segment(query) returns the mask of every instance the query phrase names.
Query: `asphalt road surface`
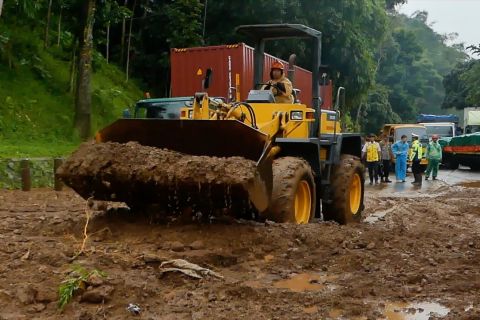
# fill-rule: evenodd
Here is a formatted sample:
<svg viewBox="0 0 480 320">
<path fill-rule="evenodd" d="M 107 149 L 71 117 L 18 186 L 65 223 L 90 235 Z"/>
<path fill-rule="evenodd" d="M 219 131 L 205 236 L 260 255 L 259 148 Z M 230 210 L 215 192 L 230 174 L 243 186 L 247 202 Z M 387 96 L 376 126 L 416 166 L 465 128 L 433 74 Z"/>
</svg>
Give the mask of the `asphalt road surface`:
<svg viewBox="0 0 480 320">
<path fill-rule="evenodd" d="M 467 167 L 461 167 L 456 170 L 450 170 L 442 169 L 440 170 L 436 181 L 431 180 L 431 178 L 426 182 L 423 175 L 422 187 L 413 186 L 411 183 L 413 180 L 413 176 L 410 171 L 407 175 L 406 183 L 399 183 L 395 182 L 395 176 L 393 172 L 390 176 L 390 178 L 393 182 L 388 184 L 384 183 L 377 185 L 369 186 L 371 185 L 366 184 L 366 193 L 373 192 L 381 196 L 395 196 L 402 197 L 420 195 L 428 193 L 434 193 L 447 186 L 464 185 L 471 187 L 475 187 L 475 183 L 478 182 L 478 187 L 480 187 L 480 172 L 471 170 Z M 366 179 L 368 182 L 368 173 L 366 173 Z"/>
</svg>

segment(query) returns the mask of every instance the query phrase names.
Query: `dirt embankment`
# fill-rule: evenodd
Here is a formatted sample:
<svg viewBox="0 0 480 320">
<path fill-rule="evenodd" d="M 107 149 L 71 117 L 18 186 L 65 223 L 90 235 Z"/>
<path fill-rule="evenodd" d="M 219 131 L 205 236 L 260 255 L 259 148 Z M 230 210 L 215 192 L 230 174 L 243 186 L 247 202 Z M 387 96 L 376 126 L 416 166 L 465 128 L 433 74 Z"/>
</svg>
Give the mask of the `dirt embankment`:
<svg viewBox="0 0 480 320">
<path fill-rule="evenodd" d="M 0 319 L 314 319 L 402 319 L 435 311 L 438 319 L 478 319 L 480 315 L 480 190 L 475 188 L 446 187 L 439 194 L 409 198 L 368 195 L 366 215 L 373 218 L 356 225 L 341 226 L 333 223 L 316 223 L 300 226 L 285 224 L 262 224 L 250 221 L 234 221 L 230 223 L 192 224 L 168 223 L 151 225 L 147 217 L 132 214 L 124 209 L 96 212 L 90 219 L 85 252 L 72 262 L 72 258 L 81 246 L 85 221 L 85 201 L 71 192 L 36 191 L 29 193 L 6 191 L 0 193 L 0 237 L 3 244 L 0 248 Z M 61 314 L 57 309 L 57 289 L 62 280 L 68 278 L 73 264 L 80 264 L 89 270 L 98 269 L 106 273 L 106 278 L 92 282 L 83 294 L 77 294 Z M 160 264 L 171 259 L 184 259 L 222 275 L 223 279 L 209 277 L 199 280 L 180 273 L 161 272 Z M 140 315 L 135 316 L 125 309 L 131 303 L 141 307 Z"/>
</svg>

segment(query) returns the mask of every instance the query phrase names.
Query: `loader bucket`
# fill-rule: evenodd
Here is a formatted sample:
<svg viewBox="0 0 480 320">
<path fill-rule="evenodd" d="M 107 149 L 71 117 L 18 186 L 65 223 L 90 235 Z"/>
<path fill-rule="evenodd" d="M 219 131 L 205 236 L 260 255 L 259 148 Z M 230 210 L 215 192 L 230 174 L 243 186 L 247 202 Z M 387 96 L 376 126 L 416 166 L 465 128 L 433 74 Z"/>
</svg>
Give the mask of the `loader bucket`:
<svg viewBox="0 0 480 320">
<path fill-rule="evenodd" d="M 272 159 L 266 156 L 270 149 L 268 136 L 257 130 L 236 120 L 170 120 L 148 119 L 121 119 L 99 131 L 96 136 L 96 143 L 84 146 L 88 151 L 79 149 L 64 165 L 58 173 L 65 182 L 85 198 L 93 197 L 99 200 L 120 201 L 135 205 L 157 204 L 161 202 L 170 202 L 174 199 L 174 206 L 183 201 L 200 203 L 204 206 L 226 207 L 240 199 L 250 202 L 260 213 L 268 208 L 272 187 Z M 253 174 L 247 180 L 239 176 L 244 169 Z"/>
<path fill-rule="evenodd" d="M 262 155 L 267 143 L 267 136 L 260 132 L 236 120 L 221 121 L 203 120 L 169 120 L 147 119 L 121 119 L 97 132 L 97 142 L 111 142 L 126 143 L 134 140 L 142 145 L 172 150 L 190 155 L 220 157 L 232 157 L 237 156 L 257 162 Z"/>
</svg>

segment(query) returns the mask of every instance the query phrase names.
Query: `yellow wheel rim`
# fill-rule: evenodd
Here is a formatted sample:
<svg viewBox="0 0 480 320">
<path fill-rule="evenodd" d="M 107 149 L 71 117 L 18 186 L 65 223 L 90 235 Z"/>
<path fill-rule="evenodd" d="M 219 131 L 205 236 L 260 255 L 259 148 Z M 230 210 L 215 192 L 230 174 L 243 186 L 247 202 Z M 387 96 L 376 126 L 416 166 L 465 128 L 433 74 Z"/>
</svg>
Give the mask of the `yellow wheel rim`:
<svg viewBox="0 0 480 320">
<path fill-rule="evenodd" d="M 312 205 L 311 200 L 312 202 L 311 191 L 310 186 L 307 181 L 303 180 L 299 183 L 295 196 L 295 222 L 299 224 L 305 224 L 309 222 L 310 218 L 310 213 Z"/>
<path fill-rule="evenodd" d="M 355 173 L 352 180 L 350 187 L 350 207 L 352 214 L 356 215 L 359 211 L 361 202 L 361 198 L 362 188 L 360 175 L 357 173 Z"/>
</svg>

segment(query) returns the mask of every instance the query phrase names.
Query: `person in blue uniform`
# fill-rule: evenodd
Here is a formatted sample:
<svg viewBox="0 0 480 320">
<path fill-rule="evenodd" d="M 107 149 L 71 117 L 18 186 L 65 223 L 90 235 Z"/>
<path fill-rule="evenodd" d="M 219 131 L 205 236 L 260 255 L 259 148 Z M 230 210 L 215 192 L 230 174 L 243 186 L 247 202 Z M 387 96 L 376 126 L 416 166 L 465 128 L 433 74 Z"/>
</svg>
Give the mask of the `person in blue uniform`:
<svg viewBox="0 0 480 320">
<path fill-rule="evenodd" d="M 392 152 L 396 160 L 395 166 L 395 170 L 397 182 L 405 182 L 406 177 L 407 165 L 407 160 L 409 145 L 407 142 L 407 136 L 402 134 L 401 140 L 392 145 Z"/>
</svg>

